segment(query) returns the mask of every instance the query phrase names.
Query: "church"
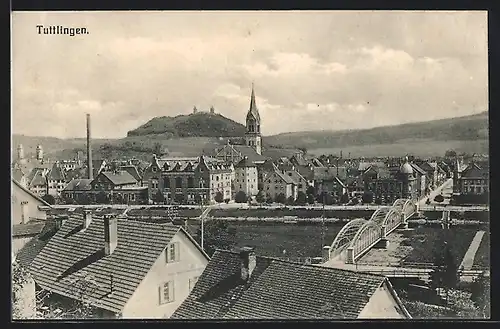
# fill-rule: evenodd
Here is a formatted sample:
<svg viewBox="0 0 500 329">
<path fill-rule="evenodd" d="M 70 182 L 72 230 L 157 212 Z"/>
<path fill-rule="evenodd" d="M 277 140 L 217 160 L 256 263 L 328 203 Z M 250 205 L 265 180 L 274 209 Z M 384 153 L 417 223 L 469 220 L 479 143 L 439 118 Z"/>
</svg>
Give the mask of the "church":
<svg viewBox="0 0 500 329">
<path fill-rule="evenodd" d="M 256 104 L 254 87 L 252 83 L 251 97 L 249 109 L 246 118 L 246 130 L 244 138 L 245 141 L 245 145 L 239 145 L 231 144 L 229 140 L 227 142 L 222 148 L 215 150 L 215 158 L 231 164 L 235 165 L 244 159 L 256 165 L 263 164 L 267 158 L 262 155 L 261 118 Z"/>
</svg>

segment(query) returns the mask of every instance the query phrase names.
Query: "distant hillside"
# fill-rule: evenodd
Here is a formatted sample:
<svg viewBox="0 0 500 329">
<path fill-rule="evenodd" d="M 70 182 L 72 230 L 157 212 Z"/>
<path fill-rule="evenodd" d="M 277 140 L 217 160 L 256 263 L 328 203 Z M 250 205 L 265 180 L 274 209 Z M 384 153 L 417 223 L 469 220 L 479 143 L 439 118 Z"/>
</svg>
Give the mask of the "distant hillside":
<svg viewBox="0 0 500 329">
<path fill-rule="evenodd" d="M 204 112 L 187 115 L 180 115 L 173 117 L 163 116 L 165 117 L 155 117 L 143 125 L 127 133 L 127 137 L 135 136 L 162 135 L 166 138 L 187 137 L 223 137 L 242 136 L 245 132 L 245 126 L 219 114 L 212 114 Z"/>
<path fill-rule="evenodd" d="M 434 141 L 465 141 L 488 140 L 488 112 L 481 112 L 483 113 L 468 116 L 415 123 L 403 124 L 395 126 L 390 126 L 359 130 L 331 131 L 320 131 L 287 133 L 271 136 L 266 138 L 266 142 L 270 145 L 281 147 L 303 147 L 308 149 L 331 148 L 339 148 L 344 147 L 404 143 L 421 140 Z"/>
<path fill-rule="evenodd" d="M 360 130 L 301 132 L 281 134 L 262 138 L 267 154 L 277 157 L 293 154 L 297 148 L 306 148 L 308 153 L 317 155 L 326 154 L 338 154 L 341 150 L 346 157 L 350 152 L 352 157 L 389 156 L 398 156 L 409 153 L 422 157 L 443 155 L 446 150 L 453 149 L 458 152 L 473 153 L 489 153 L 488 128 L 488 114 L 484 113 L 463 117 Z M 148 128 L 144 125 L 129 133 L 133 135 L 134 132 L 140 134 L 121 139 L 93 139 L 93 158 L 122 158 L 135 157 L 148 160 L 159 143 L 166 154 L 173 156 L 194 156 L 204 153 L 206 154 L 225 141 L 215 137 L 228 136 L 243 136 L 245 131 L 244 126 L 222 116 L 200 113 L 194 115 L 152 119 L 149 123 L 154 123 Z M 75 157 L 77 149 L 85 152 L 85 139 L 61 139 L 50 137 L 37 137 L 13 135 L 12 151 L 14 157 L 16 148 L 19 143 L 23 144 L 27 156 L 35 154 L 36 145 L 41 144 L 45 153 L 54 158 L 66 159 Z M 177 129 L 168 132 L 164 125 L 162 129 L 158 128 L 159 122 L 166 122 Z M 206 133 L 207 137 L 195 137 Z M 235 142 L 242 138 L 230 138 Z M 154 135 L 152 131 L 163 131 Z"/>
</svg>

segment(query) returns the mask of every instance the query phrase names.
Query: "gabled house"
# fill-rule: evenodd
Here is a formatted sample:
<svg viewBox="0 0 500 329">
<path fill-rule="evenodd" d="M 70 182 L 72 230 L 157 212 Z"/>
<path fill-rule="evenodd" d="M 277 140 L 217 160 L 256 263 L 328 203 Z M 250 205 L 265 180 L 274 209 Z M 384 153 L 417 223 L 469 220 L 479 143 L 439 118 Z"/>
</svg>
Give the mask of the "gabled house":
<svg viewBox="0 0 500 329">
<path fill-rule="evenodd" d="M 335 176 L 331 178 L 322 180 L 317 183 L 316 187 L 317 195 L 320 196 L 324 196 L 328 194 L 339 200 L 341 196 L 348 192 L 347 186 L 340 178 Z M 318 200 L 323 203 L 326 199 L 324 200 Z"/>
<path fill-rule="evenodd" d="M 90 198 L 91 191 L 92 187 L 91 185 L 92 179 L 73 179 L 66 186 L 61 193 L 62 198 L 67 202 L 73 200 L 79 203 L 86 203 Z"/>
<path fill-rule="evenodd" d="M 21 184 L 22 186 L 27 187 L 28 185 L 27 175 L 24 172 L 20 166 L 17 165 L 16 164 L 12 170 L 12 178 Z"/>
<path fill-rule="evenodd" d="M 60 195 L 61 191 L 65 188 L 66 184 L 66 179 L 64 170 L 59 163 L 54 163 L 50 171 L 47 173 L 46 178 L 48 186 L 48 194 L 55 196 Z"/>
<path fill-rule="evenodd" d="M 121 171 L 126 171 L 137 180 L 139 186 L 142 186 L 142 177 L 138 170 L 136 166 L 132 165 L 124 165 L 117 168 Z"/>
<path fill-rule="evenodd" d="M 482 204 L 489 204 L 489 171 L 487 167 L 482 167 L 472 161 L 461 173 L 459 178 L 455 180 L 457 184 L 456 190 L 459 191 L 452 196 L 452 202 L 455 204 L 465 204 L 469 205 Z"/>
<path fill-rule="evenodd" d="M 267 173 L 263 179 L 263 192 L 275 201 L 278 195 L 283 194 L 285 197 L 287 199 L 291 197 L 295 200 L 297 193 L 297 182 L 294 181 L 292 177 L 287 175 L 276 167 L 274 171 Z"/>
<path fill-rule="evenodd" d="M 40 169 L 36 168 L 35 167 L 28 177 L 28 187 L 29 189 L 32 193 L 41 197 L 47 194 L 48 190 L 48 186 L 44 171 Z"/>
<path fill-rule="evenodd" d="M 47 211 L 51 206 L 41 198 L 30 191 L 12 178 L 11 203 L 11 215 L 12 225 L 25 224 L 32 220 L 43 220 L 47 219 Z"/>
<path fill-rule="evenodd" d="M 245 247 L 238 251 L 216 251 L 206 268 L 189 295 L 172 316 L 171 319 L 216 319 L 294 320 L 304 319 L 308 320 L 359 319 L 381 318 L 386 319 L 407 319 L 411 317 L 398 297 L 387 278 L 383 276 L 326 267 L 288 262 L 266 257 L 256 256 L 252 248 Z"/>
<path fill-rule="evenodd" d="M 142 204 L 146 203 L 148 194 L 147 187 L 140 186 L 138 181 L 129 173 L 126 171 L 114 170 L 116 171 L 101 171 L 90 184 L 92 192 L 92 197 L 99 203 L 103 203 L 103 201 L 99 195 L 104 194 L 109 203 L 128 204 Z"/>
<path fill-rule="evenodd" d="M 421 168 L 418 164 L 414 163 L 410 164 L 414 172 L 417 195 L 421 197 L 427 194 L 427 191 L 431 191 L 428 189 L 427 180 L 427 172 Z"/>
<path fill-rule="evenodd" d="M 251 161 L 246 156 L 242 160 L 237 163 L 234 167 L 235 175 L 235 179 L 233 183 L 234 187 L 234 195 L 241 191 L 248 197 L 252 197 L 258 194 L 258 173 L 257 166 Z"/>
<path fill-rule="evenodd" d="M 209 257 L 183 228 L 169 223 L 153 223 L 119 218 L 108 215 L 98 218 L 87 212 L 82 216 L 73 216 L 66 220 L 58 231 L 31 263 L 30 269 L 38 289 L 52 292 L 55 300 L 65 305 L 76 300 L 86 302 L 95 308 L 94 316 L 101 318 L 168 318 L 185 299 L 208 263 Z"/>
</svg>

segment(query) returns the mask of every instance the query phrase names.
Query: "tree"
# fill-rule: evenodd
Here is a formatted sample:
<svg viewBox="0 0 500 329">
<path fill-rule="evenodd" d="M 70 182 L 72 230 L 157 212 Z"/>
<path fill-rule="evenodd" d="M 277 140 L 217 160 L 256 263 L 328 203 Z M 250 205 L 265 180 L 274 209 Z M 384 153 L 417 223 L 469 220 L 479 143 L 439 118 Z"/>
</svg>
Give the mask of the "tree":
<svg viewBox="0 0 500 329">
<path fill-rule="evenodd" d="M 236 193 L 235 198 L 235 202 L 240 203 L 246 203 L 248 201 L 246 193 L 244 191 L 240 191 Z"/>
<path fill-rule="evenodd" d="M 286 204 L 289 205 L 293 205 L 295 200 L 294 200 L 293 196 L 289 196 L 286 200 Z"/>
<path fill-rule="evenodd" d="M 345 204 L 349 202 L 349 195 L 347 192 L 343 194 L 340 199 L 340 203 Z"/>
<path fill-rule="evenodd" d="M 109 197 L 104 191 L 101 191 L 96 194 L 96 202 L 99 204 L 108 204 L 110 202 Z"/>
<path fill-rule="evenodd" d="M 276 194 L 275 202 L 282 204 L 284 204 L 286 202 L 286 198 L 285 194 L 281 193 L 280 192 L 277 196 Z"/>
<path fill-rule="evenodd" d="M 273 203 L 273 199 L 271 195 L 270 194 L 266 194 L 266 203 L 271 204 Z"/>
<path fill-rule="evenodd" d="M 215 194 L 214 199 L 217 203 L 222 203 L 224 200 L 223 194 L 219 191 Z"/>
<path fill-rule="evenodd" d="M 376 197 L 378 198 L 375 198 L 375 204 L 380 205 L 382 204 L 382 199 L 380 197 Z"/>
<path fill-rule="evenodd" d="M 296 197 L 295 204 L 298 205 L 305 205 L 307 201 L 307 197 L 305 193 L 303 191 L 299 191 L 297 194 L 297 199 Z"/>
<path fill-rule="evenodd" d="M 314 196 L 315 194 L 315 190 L 314 186 L 308 186 L 306 190 L 306 194 L 308 195 L 312 195 Z"/>
<path fill-rule="evenodd" d="M 256 200 L 258 203 L 262 203 L 265 202 L 266 199 L 266 195 L 265 194 L 261 189 L 256 196 Z"/>
<path fill-rule="evenodd" d="M 314 194 L 307 194 L 307 203 L 310 204 L 314 204 L 315 202 L 315 198 Z"/>
<path fill-rule="evenodd" d="M 122 196 L 124 195 L 118 194 L 114 194 L 114 201 L 112 201 L 116 204 L 122 204 L 126 203 L 126 201 L 124 197 Z"/>
<path fill-rule="evenodd" d="M 162 156 L 164 152 L 163 145 L 159 142 L 155 142 L 153 148 L 153 153 L 160 157 L 161 156 Z"/>
<path fill-rule="evenodd" d="M 200 204 L 202 200 L 201 195 L 199 194 L 195 194 L 194 199 L 194 200 L 196 204 Z"/>
<path fill-rule="evenodd" d="M 55 199 L 52 195 L 48 194 L 46 194 L 41 198 L 45 201 L 51 205 L 54 205 L 55 203 Z"/>
<path fill-rule="evenodd" d="M 180 204 L 184 204 L 185 203 L 185 199 L 186 199 L 184 194 L 176 194 L 174 199 L 176 203 Z"/>
<path fill-rule="evenodd" d="M 165 198 L 163 194 L 159 189 L 153 196 L 153 202 L 154 202 L 158 204 L 163 204 L 165 202 Z"/>
<path fill-rule="evenodd" d="M 206 222 L 204 226 L 204 249 L 210 257 L 212 256 L 216 249 L 229 250 L 235 245 L 235 231 L 229 225 L 227 221 L 215 218 Z M 198 243 L 201 243 L 201 227 L 198 231 L 197 237 Z"/>
<path fill-rule="evenodd" d="M 357 205 L 359 203 L 359 199 L 356 197 L 354 197 L 351 201 L 353 205 Z"/>
<path fill-rule="evenodd" d="M 435 196 L 434 201 L 440 203 L 444 202 L 444 197 L 440 194 L 439 194 Z"/>
<path fill-rule="evenodd" d="M 374 195 L 372 191 L 365 191 L 363 195 L 362 196 L 362 202 L 365 203 L 369 204 L 373 203 L 374 199 Z"/>
<path fill-rule="evenodd" d="M 485 318 L 489 318 L 490 316 L 490 282 L 488 278 L 482 272 L 474 281 L 471 288 L 471 299 L 481 314 Z"/>
<path fill-rule="evenodd" d="M 452 158 L 456 157 L 457 155 L 456 151 L 451 149 L 449 151 L 448 149 L 445 153 L 445 157 Z"/>
</svg>

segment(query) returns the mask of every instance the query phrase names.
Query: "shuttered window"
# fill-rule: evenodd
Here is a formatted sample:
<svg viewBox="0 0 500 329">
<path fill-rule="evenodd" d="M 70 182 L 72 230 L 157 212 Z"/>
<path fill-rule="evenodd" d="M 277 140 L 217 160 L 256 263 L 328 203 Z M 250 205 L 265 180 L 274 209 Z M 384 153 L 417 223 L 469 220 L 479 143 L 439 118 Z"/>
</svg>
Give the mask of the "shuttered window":
<svg viewBox="0 0 500 329">
<path fill-rule="evenodd" d="M 180 259 L 180 251 L 179 244 L 178 242 L 174 242 L 169 244 L 166 250 L 166 253 L 167 263 L 178 262 Z"/>
<path fill-rule="evenodd" d="M 160 305 L 163 304 L 169 303 L 174 301 L 174 281 L 170 281 L 163 283 L 159 288 L 159 301 Z"/>
</svg>

